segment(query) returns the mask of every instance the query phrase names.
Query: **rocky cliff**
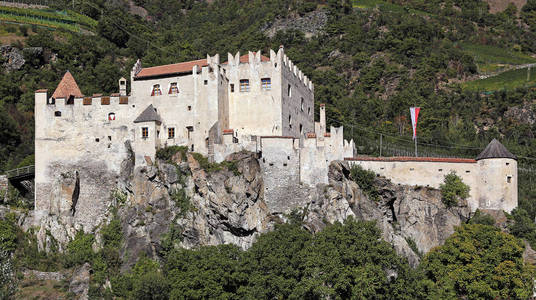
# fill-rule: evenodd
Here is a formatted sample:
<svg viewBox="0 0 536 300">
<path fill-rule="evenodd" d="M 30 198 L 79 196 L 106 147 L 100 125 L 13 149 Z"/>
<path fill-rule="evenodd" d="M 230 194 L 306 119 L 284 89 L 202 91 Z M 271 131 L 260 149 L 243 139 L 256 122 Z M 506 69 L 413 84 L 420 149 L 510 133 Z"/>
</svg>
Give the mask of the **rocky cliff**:
<svg viewBox="0 0 536 300">
<path fill-rule="evenodd" d="M 94 207 L 108 207 L 103 220 L 95 218 L 93 223 L 82 215 L 60 218 L 61 213 L 42 217 L 38 239 L 43 248 L 53 239 L 64 245 L 79 227 L 87 232 L 99 232 L 100 224 L 110 218 L 114 210 L 121 221 L 124 238 L 125 268 L 131 266 L 142 252 L 156 258 L 161 250 L 164 236 L 178 247 L 192 248 L 200 245 L 235 244 L 247 249 L 259 234 L 271 230 L 275 224 L 285 222 L 292 218 L 300 218 L 304 227 L 313 232 L 320 231 L 328 223 L 341 222 L 351 215 L 359 219 L 376 220 L 386 240 L 392 243 L 397 251 L 407 257 L 411 265 L 418 265 L 420 255 L 441 244 L 453 232 L 453 228 L 468 219 L 471 210 L 465 205 L 448 209 L 441 203 L 439 191 L 431 188 L 395 185 L 385 178 L 377 177 L 375 183 L 380 195 L 379 199 L 370 199 L 350 177 L 350 167 L 344 162 L 334 162 L 330 165 L 328 185 L 305 187 L 300 199 L 291 199 L 277 205 L 279 211 L 271 211 L 266 204 L 264 193 L 263 171 L 255 154 L 243 152 L 230 155 L 222 165 L 208 164 L 193 155 L 178 152 L 170 162 L 157 161 L 153 166 L 134 168 L 131 159 L 125 160 L 121 174 L 117 180 L 118 188 L 112 191 L 109 199 L 95 199 Z M 70 208 L 72 199 L 58 199 L 57 207 Z M 70 181 L 76 182 L 74 174 Z"/>
</svg>

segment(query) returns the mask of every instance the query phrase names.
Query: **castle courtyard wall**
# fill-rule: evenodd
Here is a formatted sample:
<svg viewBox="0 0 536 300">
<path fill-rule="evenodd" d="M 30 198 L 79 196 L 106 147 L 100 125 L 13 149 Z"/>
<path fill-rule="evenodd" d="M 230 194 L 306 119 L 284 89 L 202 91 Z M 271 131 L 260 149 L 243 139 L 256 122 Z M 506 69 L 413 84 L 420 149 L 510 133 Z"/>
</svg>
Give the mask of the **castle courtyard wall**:
<svg viewBox="0 0 536 300">
<path fill-rule="evenodd" d="M 350 165 L 359 165 L 364 169 L 369 170 L 386 177 L 396 184 L 401 184 L 415 186 L 427 186 L 435 188 L 439 188 L 444 181 L 444 176 L 453 171 L 462 178 L 463 182 L 471 188 L 469 198 L 466 200 L 474 212 L 478 206 L 479 193 L 478 180 L 478 176 L 480 176 L 480 170 L 476 160 L 468 159 L 446 159 L 440 158 L 436 159 L 428 158 L 405 158 L 401 157 L 381 158 L 356 157 L 358 158 L 346 158 Z"/>
</svg>

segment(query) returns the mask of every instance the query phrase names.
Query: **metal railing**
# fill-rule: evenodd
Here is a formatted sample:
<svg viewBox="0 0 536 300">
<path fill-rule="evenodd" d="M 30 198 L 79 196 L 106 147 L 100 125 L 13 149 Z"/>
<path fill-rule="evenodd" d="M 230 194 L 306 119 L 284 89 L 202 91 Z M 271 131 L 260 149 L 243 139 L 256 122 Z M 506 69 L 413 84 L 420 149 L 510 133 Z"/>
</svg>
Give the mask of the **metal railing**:
<svg viewBox="0 0 536 300">
<path fill-rule="evenodd" d="M 13 178 L 26 176 L 35 173 L 35 166 L 33 165 L 29 165 L 31 166 L 27 166 L 11 170 L 6 171 L 6 175 L 8 178 Z"/>
</svg>

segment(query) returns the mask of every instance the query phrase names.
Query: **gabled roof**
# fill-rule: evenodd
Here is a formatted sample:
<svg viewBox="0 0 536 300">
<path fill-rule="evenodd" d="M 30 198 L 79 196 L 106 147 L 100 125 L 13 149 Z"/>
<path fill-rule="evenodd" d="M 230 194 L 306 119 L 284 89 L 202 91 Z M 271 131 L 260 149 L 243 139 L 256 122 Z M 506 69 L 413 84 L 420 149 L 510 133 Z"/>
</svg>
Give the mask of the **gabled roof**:
<svg viewBox="0 0 536 300">
<path fill-rule="evenodd" d="M 58 85 L 52 96 L 52 98 L 69 98 L 70 96 L 79 97 L 83 97 L 83 95 L 80 90 L 74 78 L 71 73 L 67 71 Z"/>
<path fill-rule="evenodd" d="M 476 160 L 486 159 L 493 158 L 508 158 L 517 160 L 517 157 L 507 150 L 498 140 L 494 139 L 493 139 L 483 151 L 477 156 Z"/>
<path fill-rule="evenodd" d="M 249 63 L 249 54 L 245 54 L 245 55 L 240 56 L 239 60 L 241 64 L 242 63 Z M 261 55 L 261 62 L 267 62 L 271 59 L 263 55 Z M 222 64 L 228 64 L 228 61 L 227 61 Z M 253 52 L 253 55 L 257 54 L 255 53 L 257 52 Z"/>
<path fill-rule="evenodd" d="M 200 59 L 202 60 L 197 60 L 179 63 L 145 68 L 142 68 L 139 72 L 135 77 L 137 79 L 147 78 L 165 75 L 171 75 L 192 72 L 193 67 L 196 65 L 200 68 L 208 65 L 207 59 Z"/>
<path fill-rule="evenodd" d="M 160 123 L 161 121 L 160 117 L 155 109 L 151 103 L 134 121 L 134 123 L 147 122 L 155 121 Z"/>
</svg>

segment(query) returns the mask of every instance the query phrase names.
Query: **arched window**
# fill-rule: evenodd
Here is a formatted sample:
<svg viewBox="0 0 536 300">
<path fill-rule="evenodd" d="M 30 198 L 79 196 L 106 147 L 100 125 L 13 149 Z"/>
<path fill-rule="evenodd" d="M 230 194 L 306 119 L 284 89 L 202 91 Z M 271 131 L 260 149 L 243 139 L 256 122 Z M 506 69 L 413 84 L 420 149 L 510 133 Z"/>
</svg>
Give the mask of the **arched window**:
<svg viewBox="0 0 536 300">
<path fill-rule="evenodd" d="M 108 114 L 108 120 L 111 121 L 115 120 L 115 113 L 112 112 Z"/>
<path fill-rule="evenodd" d="M 153 89 L 151 95 L 152 96 L 157 96 L 162 95 L 161 88 L 160 90 L 160 86 L 159 84 L 155 84 L 154 86 L 153 84 Z"/>
</svg>

